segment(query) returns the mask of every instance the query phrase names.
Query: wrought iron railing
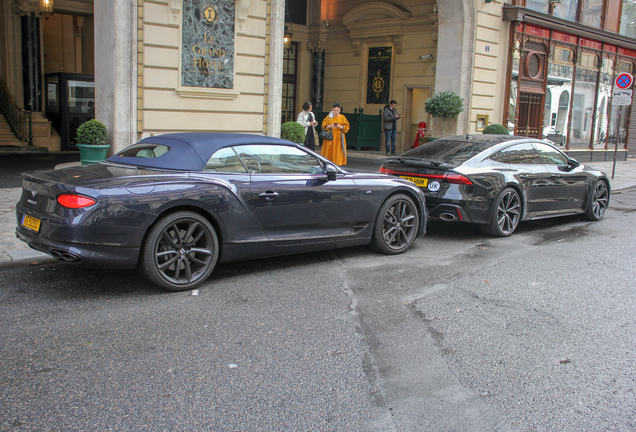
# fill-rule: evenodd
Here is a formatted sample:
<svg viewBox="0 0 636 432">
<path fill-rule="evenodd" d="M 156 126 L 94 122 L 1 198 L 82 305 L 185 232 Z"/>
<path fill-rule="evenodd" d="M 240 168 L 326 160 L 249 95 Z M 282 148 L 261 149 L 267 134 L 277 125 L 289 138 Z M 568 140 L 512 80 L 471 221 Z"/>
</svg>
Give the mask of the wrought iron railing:
<svg viewBox="0 0 636 432">
<path fill-rule="evenodd" d="M 32 132 L 32 112 L 18 107 L 17 105 L 11 96 L 4 82 L 0 80 L 1 87 L 0 96 L 0 108 L 10 127 L 13 134 L 20 140 L 28 143 L 29 147 L 33 145 Z"/>
</svg>

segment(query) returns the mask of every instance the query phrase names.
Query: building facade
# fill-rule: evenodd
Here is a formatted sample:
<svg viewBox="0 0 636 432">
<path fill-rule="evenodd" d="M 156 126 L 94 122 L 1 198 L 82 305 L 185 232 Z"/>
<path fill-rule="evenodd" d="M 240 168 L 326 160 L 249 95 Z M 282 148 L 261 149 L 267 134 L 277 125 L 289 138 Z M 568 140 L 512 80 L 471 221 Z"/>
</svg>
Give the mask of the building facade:
<svg viewBox="0 0 636 432">
<path fill-rule="evenodd" d="M 616 146 L 624 158 L 636 135 L 628 133 L 634 117 L 630 104 L 619 104 L 613 91 L 617 75 L 634 72 L 636 59 L 635 0 L 514 0 L 374 1 L 352 0 L 65 0 L 54 0 L 53 16 L 43 19 L 37 0 L 0 0 L 1 32 L 0 77 L 16 104 L 33 112 L 40 130 L 34 144 L 56 150 L 72 148 L 72 131 L 60 132 L 60 122 L 55 120 L 56 96 L 64 99 L 66 130 L 91 114 L 107 125 L 113 150 L 119 150 L 146 136 L 179 131 L 218 131 L 279 135 L 281 122 L 295 119 L 307 99 L 320 111 L 328 111 L 334 102 L 340 102 L 345 115 L 362 112 L 375 116 L 393 98 L 403 118 L 398 123 L 398 151 L 406 151 L 414 141 L 419 123 L 426 122 L 428 137 L 479 132 L 491 122 L 506 125 L 515 134 L 549 139 L 583 160 L 605 160 Z M 424 108 L 427 98 L 449 89 L 464 98 L 465 111 L 452 121 L 431 120 Z M 71 81 L 78 87 L 58 96 L 55 89 Z M 92 76 L 92 85 L 81 80 L 83 76 Z"/>
</svg>

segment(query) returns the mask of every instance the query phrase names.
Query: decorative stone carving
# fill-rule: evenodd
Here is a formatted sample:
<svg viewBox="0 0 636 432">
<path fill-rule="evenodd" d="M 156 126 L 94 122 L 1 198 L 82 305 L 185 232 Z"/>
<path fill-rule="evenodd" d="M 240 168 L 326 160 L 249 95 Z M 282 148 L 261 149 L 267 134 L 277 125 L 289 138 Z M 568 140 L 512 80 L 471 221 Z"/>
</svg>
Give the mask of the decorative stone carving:
<svg viewBox="0 0 636 432">
<path fill-rule="evenodd" d="M 39 2 L 36 0 L 14 0 L 13 7 L 13 13 L 20 15 L 28 15 L 32 13 L 39 14 L 40 10 L 39 6 Z"/>
<path fill-rule="evenodd" d="M 311 41 L 307 42 L 307 49 L 313 52 L 321 52 L 325 51 L 327 44 L 326 42 L 319 40 L 317 41 Z"/>
<path fill-rule="evenodd" d="M 395 47 L 397 53 L 400 54 L 402 53 L 403 37 L 402 35 L 398 35 L 393 37 L 393 40 Z"/>
<path fill-rule="evenodd" d="M 181 22 L 182 0 L 169 0 L 170 24 L 175 25 L 179 25 Z"/>
<path fill-rule="evenodd" d="M 429 18 L 431 19 L 431 30 L 432 36 L 431 36 L 433 41 L 437 41 L 438 39 L 439 23 L 439 19 L 436 4 L 433 10 L 433 13 L 429 14 Z"/>
<path fill-rule="evenodd" d="M 250 0 L 236 0 L 236 17 L 238 24 L 238 30 L 243 33 L 245 29 L 244 25 L 248 15 L 250 6 Z"/>
<path fill-rule="evenodd" d="M 361 48 L 360 47 L 360 39 L 351 39 L 351 43 L 354 50 L 354 54 L 359 57 Z"/>
</svg>

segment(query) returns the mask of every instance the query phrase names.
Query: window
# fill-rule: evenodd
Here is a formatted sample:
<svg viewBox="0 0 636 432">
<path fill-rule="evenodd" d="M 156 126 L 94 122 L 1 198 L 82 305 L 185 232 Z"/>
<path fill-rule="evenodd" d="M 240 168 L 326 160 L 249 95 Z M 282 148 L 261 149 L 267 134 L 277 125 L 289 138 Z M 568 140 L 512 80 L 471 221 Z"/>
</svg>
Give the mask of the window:
<svg viewBox="0 0 636 432">
<path fill-rule="evenodd" d="M 512 147 L 508 147 L 492 155 L 490 159 L 496 162 L 497 162 L 505 164 L 510 164 L 510 151 Z"/>
<path fill-rule="evenodd" d="M 248 173 L 245 167 L 241 162 L 236 153 L 232 148 L 224 148 L 217 151 L 210 157 L 203 170 L 205 172 L 234 173 Z"/>
<path fill-rule="evenodd" d="M 318 159 L 308 153 L 295 147 L 274 145 L 245 145 L 243 146 L 236 146 L 235 148 L 244 164 L 251 173 L 266 174 L 322 174 L 323 170 L 322 165 Z"/>
<path fill-rule="evenodd" d="M 171 149 L 164 145 L 145 143 L 131 146 L 117 153 L 117 156 L 124 157 L 149 158 L 155 158 L 160 156 L 167 152 Z"/>
<path fill-rule="evenodd" d="M 577 16 L 579 4 L 579 0 L 562 0 L 553 10 L 553 16 L 567 20 L 572 21 L 577 21 Z"/>
<path fill-rule="evenodd" d="M 524 144 L 519 144 L 509 147 L 510 159 L 510 163 L 514 165 L 527 164 L 531 164 L 535 165 L 539 164 L 543 164 L 543 159 L 536 150 L 529 142 Z"/>
<path fill-rule="evenodd" d="M 541 156 L 545 165 L 568 165 L 568 158 L 563 154 L 557 150 L 547 145 L 535 143 L 534 145 Z"/>
<path fill-rule="evenodd" d="M 601 27 L 601 20 L 603 9 L 603 0 L 584 0 L 581 17 L 581 22 L 587 25 L 599 28 Z"/>
<path fill-rule="evenodd" d="M 621 18 L 619 33 L 624 36 L 636 38 L 636 0 L 623 0 Z"/>
</svg>

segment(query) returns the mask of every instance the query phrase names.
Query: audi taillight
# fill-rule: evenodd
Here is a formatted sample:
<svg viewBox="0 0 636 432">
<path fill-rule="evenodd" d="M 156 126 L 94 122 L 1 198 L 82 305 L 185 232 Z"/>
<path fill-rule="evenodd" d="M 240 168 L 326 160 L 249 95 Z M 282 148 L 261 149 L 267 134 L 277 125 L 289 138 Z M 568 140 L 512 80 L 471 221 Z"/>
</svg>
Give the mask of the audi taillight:
<svg viewBox="0 0 636 432">
<path fill-rule="evenodd" d="M 425 178 L 433 180 L 437 180 L 446 181 L 453 184 L 460 184 L 470 185 L 474 184 L 468 178 L 463 175 L 455 173 L 451 173 L 447 172 L 443 174 L 428 174 L 424 175 L 400 171 L 396 171 L 381 167 L 379 172 L 385 174 L 395 174 L 400 175 L 411 176 L 421 178 Z"/>
<path fill-rule="evenodd" d="M 57 197 L 57 202 L 62 206 L 68 208 L 77 209 L 92 206 L 97 202 L 94 199 L 80 195 L 72 194 L 63 194 Z"/>
</svg>

